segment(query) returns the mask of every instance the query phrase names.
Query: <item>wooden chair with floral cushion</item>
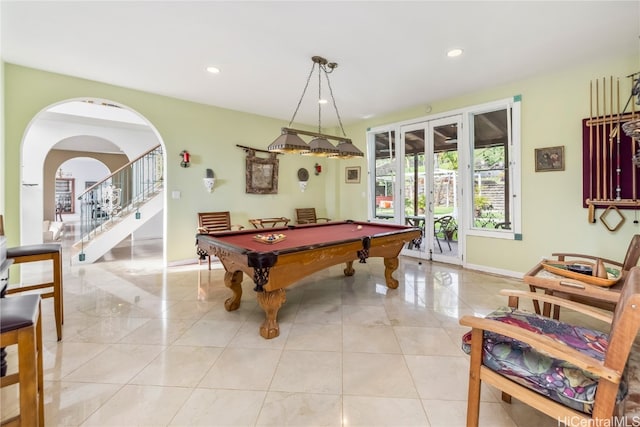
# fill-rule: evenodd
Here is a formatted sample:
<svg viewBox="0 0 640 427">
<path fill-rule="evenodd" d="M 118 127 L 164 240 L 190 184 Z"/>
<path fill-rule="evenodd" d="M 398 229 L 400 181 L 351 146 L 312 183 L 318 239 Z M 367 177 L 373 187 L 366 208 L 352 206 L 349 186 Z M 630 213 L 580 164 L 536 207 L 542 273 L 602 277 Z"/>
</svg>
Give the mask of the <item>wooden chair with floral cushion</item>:
<svg viewBox="0 0 640 427">
<path fill-rule="evenodd" d="M 504 401 L 510 402 L 513 397 L 561 422 L 589 426 L 620 425 L 624 399 L 628 389 L 625 370 L 632 346 L 640 328 L 640 267 L 633 267 L 630 272 L 613 315 L 586 305 L 544 294 L 520 291 L 500 291 L 504 295 L 509 296 L 510 306 L 501 308 L 483 318 L 468 316 L 461 317 L 460 324 L 473 329 L 463 337 L 463 348 L 470 356 L 467 426 L 477 426 L 479 420 L 481 383 L 486 382 L 502 391 Z M 518 303 L 521 298 L 537 299 L 567 308 L 610 324 L 609 333 L 571 324 L 518 309 Z"/>
</svg>

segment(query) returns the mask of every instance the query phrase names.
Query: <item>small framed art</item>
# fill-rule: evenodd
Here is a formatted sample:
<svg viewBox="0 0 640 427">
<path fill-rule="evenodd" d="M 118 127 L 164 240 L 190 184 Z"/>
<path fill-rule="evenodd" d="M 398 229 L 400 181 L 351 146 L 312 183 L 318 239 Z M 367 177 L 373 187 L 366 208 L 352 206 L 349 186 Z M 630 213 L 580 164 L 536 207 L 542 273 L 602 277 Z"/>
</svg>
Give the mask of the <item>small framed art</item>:
<svg viewBox="0 0 640 427">
<path fill-rule="evenodd" d="M 345 182 L 348 183 L 360 183 L 360 174 L 361 168 L 358 166 L 354 167 L 346 167 L 345 170 Z"/>
<path fill-rule="evenodd" d="M 550 147 L 535 149 L 535 172 L 552 171 L 562 171 L 565 169 L 564 146 L 556 146 L 554 147 Z"/>
</svg>

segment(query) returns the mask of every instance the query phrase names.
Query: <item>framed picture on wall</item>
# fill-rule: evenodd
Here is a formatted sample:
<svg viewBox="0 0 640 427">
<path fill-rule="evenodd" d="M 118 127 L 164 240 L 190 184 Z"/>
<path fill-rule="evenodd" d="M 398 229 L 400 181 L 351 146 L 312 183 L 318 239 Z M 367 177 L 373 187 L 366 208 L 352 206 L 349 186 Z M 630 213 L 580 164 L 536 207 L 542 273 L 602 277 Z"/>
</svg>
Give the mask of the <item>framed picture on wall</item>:
<svg viewBox="0 0 640 427">
<path fill-rule="evenodd" d="M 273 153 L 269 158 L 260 158 L 255 156 L 255 151 L 249 150 L 246 159 L 246 193 L 251 194 L 278 194 L 278 160 Z"/>
<path fill-rule="evenodd" d="M 562 171 L 565 169 L 564 146 L 556 146 L 554 147 L 550 147 L 535 149 L 535 172 L 550 171 Z"/>
<path fill-rule="evenodd" d="M 345 182 L 348 183 L 360 183 L 360 172 L 361 168 L 359 166 L 355 167 L 346 167 L 345 170 Z"/>
</svg>

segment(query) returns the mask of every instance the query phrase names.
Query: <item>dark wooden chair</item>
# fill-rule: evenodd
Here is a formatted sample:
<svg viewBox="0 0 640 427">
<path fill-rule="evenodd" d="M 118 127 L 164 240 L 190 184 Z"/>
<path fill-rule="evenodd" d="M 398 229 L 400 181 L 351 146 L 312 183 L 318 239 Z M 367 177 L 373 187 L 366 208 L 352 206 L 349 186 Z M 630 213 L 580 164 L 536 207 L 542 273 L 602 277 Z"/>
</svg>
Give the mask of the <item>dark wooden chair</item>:
<svg viewBox="0 0 640 427">
<path fill-rule="evenodd" d="M 17 346 L 17 369 L 12 366 L 10 370 L 7 366 L 8 362 L 2 358 L 2 370 L 0 378 L 0 388 L 17 385 L 19 392 L 19 415 L 2 421 L 2 425 L 39 426 L 45 426 L 44 415 L 43 352 L 40 295 L 22 295 L 16 297 L 0 299 L 0 346 L 4 352 L 4 347 Z"/>
<path fill-rule="evenodd" d="M 59 342 L 62 338 L 62 326 L 64 322 L 63 283 L 62 252 L 62 247 L 60 243 L 46 243 L 42 244 L 25 245 L 7 248 L 6 257 L 14 261 L 14 265 L 31 262 L 52 261 L 52 273 L 51 281 L 37 284 L 7 288 L 6 295 L 25 292 L 38 291 L 43 299 L 48 298 L 53 298 L 55 319 L 57 336 Z M 3 218 L 0 214 L 0 230 L 4 236 Z"/>
<path fill-rule="evenodd" d="M 319 222 L 317 221 L 322 221 L 327 222 L 332 220 L 324 217 L 317 217 L 315 208 L 296 208 L 296 220 L 297 224 L 311 224 Z"/>
<path fill-rule="evenodd" d="M 501 309 L 482 318 L 467 316 L 461 318 L 460 325 L 472 327 L 470 334 L 464 336 L 465 350 L 470 352 L 470 362 L 467 419 L 467 426 L 477 426 L 479 419 L 481 382 L 487 383 L 502 391 L 503 401 L 510 402 L 511 396 L 557 420 L 571 420 L 572 424 L 595 426 L 615 425 L 621 421 L 623 406 L 624 374 L 633 344 L 640 328 L 640 267 L 633 267 L 629 273 L 613 315 L 594 308 L 552 296 L 520 291 L 500 291 L 509 298 L 511 309 Z M 540 299 L 610 323 L 608 334 L 579 327 L 516 309 L 521 298 Z M 529 375 L 529 370 L 548 367 L 555 372 L 550 375 L 563 381 L 538 381 L 548 370 Z M 572 380 L 563 378 L 570 373 Z"/>
<path fill-rule="evenodd" d="M 238 230 L 242 230 L 244 227 L 240 225 L 231 225 L 230 211 L 221 211 L 217 212 L 198 212 L 198 226 L 197 233 L 205 234 L 222 231 Z M 211 269 L 211 256 L 207 253 L 202 253 L 198 251 L 199 263 L 206 257 L 208 260 L 208 268 Z"/>
</svg>

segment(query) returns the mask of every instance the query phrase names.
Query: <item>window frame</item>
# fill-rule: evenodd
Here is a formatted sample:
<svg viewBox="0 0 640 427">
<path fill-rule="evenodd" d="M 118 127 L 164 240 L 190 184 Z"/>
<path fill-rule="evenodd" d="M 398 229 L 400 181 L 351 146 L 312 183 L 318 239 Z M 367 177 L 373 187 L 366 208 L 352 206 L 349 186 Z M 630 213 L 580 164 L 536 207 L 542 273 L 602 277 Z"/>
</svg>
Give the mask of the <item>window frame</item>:
<svg viewBox="0 0 640 427">
<path fill-rule="evenodd" d="M 464 120 L 467 125 L 467 139 L 468 143 L 467 150 L 468 159 L 467 168 L 470 174 L 467 178 L 470 191 L 465 197 L 466 205 L 466 214 L 468 218 L 473 219 L 474 197 L 473 179 L 474 175 L 474 119 L 475 115 L 506 109 L 511 114 L 507 114 L 507 127 L 509 148 L 507 161 L 509 165 L 508 179 L 510 184 L 509 189 L 510 207 L 512 211 L 512 229 L 489 229 L 477 227 L 473 227 L 473 220 L 467 221 L 466 234 L 470 236 L 476 236 L 517 240 L 522 239 L 521 228 L 522 224 L 521 217 L 522 210 L 521 183 L 522 170 L 521 159 L 521 95 L 512 97 L 467 108 Z"/>
</svg>

